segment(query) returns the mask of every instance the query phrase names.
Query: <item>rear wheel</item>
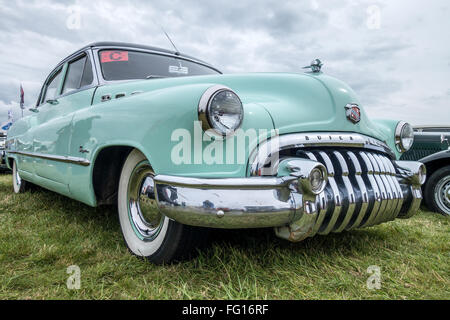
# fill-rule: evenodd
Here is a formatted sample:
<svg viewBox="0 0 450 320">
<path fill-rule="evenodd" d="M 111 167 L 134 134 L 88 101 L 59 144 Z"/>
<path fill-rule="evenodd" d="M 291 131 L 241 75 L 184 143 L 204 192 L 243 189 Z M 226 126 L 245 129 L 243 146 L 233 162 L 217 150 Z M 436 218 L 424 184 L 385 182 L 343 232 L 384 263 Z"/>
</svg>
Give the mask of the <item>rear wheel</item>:
<svg viewBox="0 0 450 320">
<path fill-rule="evenodd" d="M 450 166 L 446 166 L 434 172 L 429 178 L 425 186 L 425 194 L 426 202 L 430 210 L 444 214 L 450 215 Z"/>
<path fill-rule="evenodd" d="M 27 182 L 21 178 L 17 167 L 16 161 L 14 159 L 13 164 L 13 171 L 12 175 L 13 181 L 13 188 L 15 193 L 22 193 L 26 191 L 27 187 Z"/>
<path fill-rule="evenodd" d="M 130 153 L 125 162 L 120 177 L 118 195 L 118 209 L 121 228 L 126 245 L 133 254 L 158 264 L 181 260 L 190 256 L 205 239 L 205 235 L 202 229 L 181 224 L 166 217 L 158 210 L 155 192 L 154 173 L 148 161 L 141 152 L 135 150 Z"/>
</svg>

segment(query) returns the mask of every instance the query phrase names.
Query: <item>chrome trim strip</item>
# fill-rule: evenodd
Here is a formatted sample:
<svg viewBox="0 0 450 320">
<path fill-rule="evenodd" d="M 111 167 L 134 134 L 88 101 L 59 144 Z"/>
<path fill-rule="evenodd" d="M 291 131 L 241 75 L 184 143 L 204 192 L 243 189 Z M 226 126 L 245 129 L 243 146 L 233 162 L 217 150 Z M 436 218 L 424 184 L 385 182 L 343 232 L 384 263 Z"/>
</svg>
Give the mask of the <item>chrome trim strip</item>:
<svg viewBox="0 0 450 320">
<path fill-rule="evenodd" d="M 347 226 L 351 219 L 353 215 L 355 210 L 356 204 L 355 194 L 352 186 L 348 176 L 349 174 L 349 170 L 344 158 L 340 152 L 334 151 L 333 153 L 338 160 L 342 173 L 342 177 L 347 193 L 348 200 L 349 202 L 349 206 L 344 218 L 341 224 L 334 232 L 340 232 L 344 230 Z"/>
<path fill-rule="evenodd" d="M 297 179 L 295 176 L 275 177 L 260 177 L 238 178 L 200 178 L 177 176 L 164 175 L 160 174 L 155 176 L 154 179 L 155 183 L 164 184 L 173 186 L 190 187 L 200 189 L 265 189 L 282 188 L 287 187 L 289 183 Z"/>
<path fill-rule="evenodd" d="M 322 158 L 325 163 L 328 173 L 328 181 L 331 188 L 332 193 L 332 197 L 334 200 L 334 210 L 331 216 L 331 218 L 328 224 L 323 231 L 319 231 L 319 233 L 324 235 L 330 233 L 333 229 L 342 209 L 343 211 L 342 202 L 342 195 L 340 192 L 334 177 L 335 173 L 331 160 L 325 152 L 319 151 L 318 153 Z"/>
<path fill-rule="evenodd" d="M 367 209 L 369 205 L 369 198 L 367 189 L 361 175 L 362 175 L 362 170 L 359 162 L 357 158 L 353 152 L 349 151 L 347 153 L 355 168 L 355 176 L 361 195 L 361 200 L 362 202 L 359 214 L 353 224 L 348 226 L 346 229 L 349 230 L 353 229 L 359 226 L 362 220 L 366 213 Z"/>
<path fill-rule="evenodd" d="M 321 147 L 325 146 L 338 147 L 354 147 L 374 150 L 386 153 L 394 157 L 393 151 L 383 142 L 368 136 L 356 133 L 335 132 L 331 133 L 318 132 L 316 133 L 313 132 L 309 133 L 301 133 L 287 134 L 279 136 L 275 136 L 260 143 L 258 147 L 251 152 L 247 169 L 250 176 L 258 176 L 258 170 L 271 162 L 272 158 L 278 156 L 278 152 L 287 149 L 305 147 Z M 276 175 L 277 171 L 277 165 L 272 162 L 271 170 L 265 170 L 267 175 Z M 271 146 L 276 146 L 278 150 L 271 150 Z M 271 141 L 276 138 L 275 142 Z"/>
<path fill-rule="evenodd" d="M 50 155 L 48 154 L 30 152 L 20 151 L 16 151 L 8 150 L 7 153 L 14 154 L 22 155 L 32 157 L 43 159 L 56 161 L 60 162 L 69 163 L 75 164 L 83 166 L 88 166 L 90 165 L 90 161 L 86 159 L 82 158 L 67 156 Z"/>
</svg>

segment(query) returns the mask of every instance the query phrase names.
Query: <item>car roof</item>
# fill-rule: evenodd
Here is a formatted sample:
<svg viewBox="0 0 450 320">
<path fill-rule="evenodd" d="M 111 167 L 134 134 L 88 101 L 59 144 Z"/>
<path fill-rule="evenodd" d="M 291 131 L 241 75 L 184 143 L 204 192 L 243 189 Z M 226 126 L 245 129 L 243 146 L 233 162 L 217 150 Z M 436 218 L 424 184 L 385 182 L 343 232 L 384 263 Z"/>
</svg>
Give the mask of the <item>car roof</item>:
<svg viewBox="0 0 450 320">
<path fill-rule="evenodd" d="M 87 45 L 79 49 L 73 53 L 68 56 L 59 63 L 57 67 L 64 63 L 68 60 L 89 48 L 108 47 L 128 48 L 133 49 L 141 49 L 151 51 L 158 53 L 173 55 L 200 63 L 207 66 L 212 68 L 220 72 L 217 68 L 206 62 L 192 56 L 188 55 L 172 50 L 162 48 L 153 46 L 123 42 L 102 41 L 100 42 L 94 42 Z"/>
</svg>

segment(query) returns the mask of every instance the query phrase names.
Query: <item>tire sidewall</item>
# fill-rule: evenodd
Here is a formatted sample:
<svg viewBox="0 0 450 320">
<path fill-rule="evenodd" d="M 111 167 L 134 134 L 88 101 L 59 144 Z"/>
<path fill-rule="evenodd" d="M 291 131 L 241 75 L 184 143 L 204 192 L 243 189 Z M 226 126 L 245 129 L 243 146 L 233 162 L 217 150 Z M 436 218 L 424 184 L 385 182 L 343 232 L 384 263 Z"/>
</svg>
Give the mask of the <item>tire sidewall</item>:
<svg viewBox="0 0 450 320">
<path fill-rule="evenodd" d="M 440 191 L 437 189 L 438 185 L 441 180 L 449 176 L 450 176 L 450 166 L 446 166 L 437 170 L 432 174 L 427 182 L 425 189 L 426 202 L 429 208 L 433 211 L 448 215 L 450 214 L 449 212 L 445 212 L 439 205 L 436 199 L 435 194 Z"/>
<path fill-rule="evenodd" d="M 12 179 L 13 177 L 13 188 L 15 193 L 22 193 L 24 190 L 24 183 L 25 183 L 23 179 L 21 179 L 21 184 L 19 185 L 17 181 L 17 173 L 18 175 L 17 169 L 18 171 L 17 165 L 15 159 L 13 162 Z"/>
<path fill-rule="evenodd" d="M 170 221 L 167 217 L 164 217 L 163 225 L 158 234 L 153 240 L 149 241 L 141 240 L 136 234 L 132 226 L 132 223 L 129 216 L 128 197 L 128 188 L 130 179 L 134 170 L 139 163 L 146 160 L 146 158 L 142 153 L 137 150 L 133 150 L 127 158 L 123 166 L 119 182 L 118 195 L 118 209 L 120 225 L 125 242 L 130 251 L 137 256 L 149 258 L 157 254 L 161 248 L 168 233 Z"/>
</svg>

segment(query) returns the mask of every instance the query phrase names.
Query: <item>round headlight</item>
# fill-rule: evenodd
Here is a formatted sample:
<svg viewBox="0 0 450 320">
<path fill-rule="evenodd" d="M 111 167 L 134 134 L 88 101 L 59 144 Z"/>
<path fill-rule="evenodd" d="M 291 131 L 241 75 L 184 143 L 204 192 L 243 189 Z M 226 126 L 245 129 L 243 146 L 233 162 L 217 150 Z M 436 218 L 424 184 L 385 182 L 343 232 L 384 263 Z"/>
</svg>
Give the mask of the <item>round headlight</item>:
<svg viewBox="0 0 450 320">
<path fill-rule="evenodd" d="M 202 121 L 202 126 L 203 130 L 213 129 L 218 134 L 222 136 L 226 136 L 231 134 L 240 127 L 243 119 L 243 108 L 242 103 L 236 93 L 224 86 L 215 86 L 210 88 L 205 92 L 200 100 L 199 107 L 199 120 Z"/>
<path fill-rule="evenodd" d="M 411 147 L 414 141 L 414 133 L 413 129 L 411 125 L 405 122 L 401 121 L 397 125 L 395 133 L 395 140 L 396 146 L 399 152 L 404 152 L 408 151 Z"/>
</svg>

